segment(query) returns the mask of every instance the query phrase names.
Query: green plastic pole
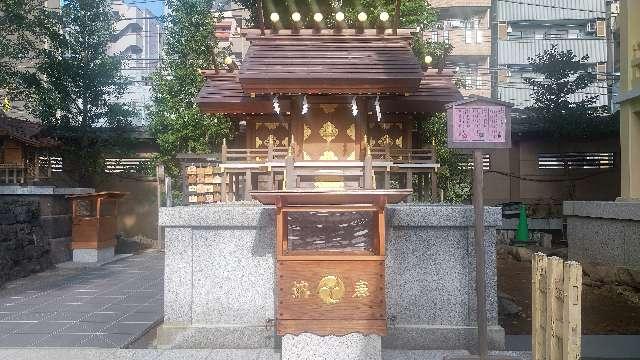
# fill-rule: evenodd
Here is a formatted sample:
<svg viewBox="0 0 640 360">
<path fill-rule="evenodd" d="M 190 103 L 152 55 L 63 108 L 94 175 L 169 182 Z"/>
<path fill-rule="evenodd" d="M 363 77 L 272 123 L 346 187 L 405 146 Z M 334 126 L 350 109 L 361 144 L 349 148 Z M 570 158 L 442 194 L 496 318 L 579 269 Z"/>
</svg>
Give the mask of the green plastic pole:
<svg viewBox="0 0 640 360">
<path fill-rule="evenodd" d="M 526 213 L 526 209 L 524 204 L 521 204 L 519 216 L 519 220 L 517 228 L 516 237 L 515 241 L 517 245 L 526 245 L 529 239 L 528 236 L 529 231 L 528 230 L 528 223 Z"/>
</svg>

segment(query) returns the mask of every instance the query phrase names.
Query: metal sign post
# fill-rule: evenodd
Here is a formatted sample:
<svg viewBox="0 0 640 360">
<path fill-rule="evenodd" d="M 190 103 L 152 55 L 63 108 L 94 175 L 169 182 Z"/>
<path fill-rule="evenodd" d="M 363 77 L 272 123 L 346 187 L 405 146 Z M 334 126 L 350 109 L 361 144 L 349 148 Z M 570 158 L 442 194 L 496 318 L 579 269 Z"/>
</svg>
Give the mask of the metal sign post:
<svg viewBox="0 0 640 360">
<path fill-rule="evenodd" d="M 448 144 L 449 148 L 471 149 L 473 153 L 473 162 L 474 166 L 473 177 L 474 236 L 475 259 L 476 267 L 476 290 L 478 342 L 477 355 L 470 356 L 454 357 L 456 359 L 506 359 L 511 357 L 497 357 L 488 355 L 488 330 L 486 296 L 486 262 L 484 238 L 483 164 L 483 149 L 507 148 L 511 147 L 511 137 L 510 114 L 511 104 L 486 98 L 475 97 L 466 100 L 447 105 L 448 115 Z"/>
</svg>

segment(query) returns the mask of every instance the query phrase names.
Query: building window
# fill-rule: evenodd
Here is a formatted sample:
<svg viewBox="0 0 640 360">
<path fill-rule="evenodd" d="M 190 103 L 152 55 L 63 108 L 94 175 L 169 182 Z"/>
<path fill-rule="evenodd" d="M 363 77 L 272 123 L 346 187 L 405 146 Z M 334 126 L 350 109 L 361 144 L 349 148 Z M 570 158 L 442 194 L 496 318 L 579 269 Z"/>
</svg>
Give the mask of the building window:
<svg viewBox="0 0 640 360">
<path fill-rule="evenodd" d="M 489 154 L 483 154 L 483 170 L 487 171 L 491 169 L 491 158 Z M 471 156 L 469 156 L 468 160 L 464 162 L 460 163 L 460 167 L 464 169 L 470 170 L 474 169 L 474 167 L 473 160 Z"/>
<path fill-rule="evenodd" d="M 614 168 L 615 164 L 614 157 L 615 159 L 614 153 L 609 152 L 601 153 L 575 152 L 577 153 L 544 153 L 538 154 L 538 169 L 609 169 Z"/>
</svg>

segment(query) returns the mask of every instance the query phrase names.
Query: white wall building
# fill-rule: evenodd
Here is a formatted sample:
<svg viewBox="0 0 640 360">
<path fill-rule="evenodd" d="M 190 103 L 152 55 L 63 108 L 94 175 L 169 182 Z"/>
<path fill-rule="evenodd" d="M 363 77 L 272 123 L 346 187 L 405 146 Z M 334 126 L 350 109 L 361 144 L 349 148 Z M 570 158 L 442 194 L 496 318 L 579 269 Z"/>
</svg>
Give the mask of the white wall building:
<svg viewBox="0 0 640 360">
<path fill-rule="evenodd" d="M 124 62 L 123 73 L 131 78 L 133 82 L 122 101 L 133 103 L 139 115 L 133 122 L 135 126 L 143 126 L 149 124 L 146 112 L 146 106 L 151 102 L 151 75 L 159 65 L 162 45 L 162 25 L 160 20 L 149 10 L 126 4 L 121 0 L 112 0 L 112 8 L 122 19 L 116 23 L 116 35 L 108 50 L 109 54 L 121 54 L 128 59 Z"/>
</svg>

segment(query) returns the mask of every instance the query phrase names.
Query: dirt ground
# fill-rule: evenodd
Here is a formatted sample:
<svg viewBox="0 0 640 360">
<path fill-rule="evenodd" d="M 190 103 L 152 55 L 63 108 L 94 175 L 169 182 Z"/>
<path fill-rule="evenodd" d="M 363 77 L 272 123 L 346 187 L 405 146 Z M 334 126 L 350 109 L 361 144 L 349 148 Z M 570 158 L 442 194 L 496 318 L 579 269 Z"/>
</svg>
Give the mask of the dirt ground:
<svg viewBox="0 0 640 360">
<path fill-rule="evenodd" d="M 626 296 L 619 294 L 619 289 L 613 286 L 605 286 L 599 287 L 583 286 L 582 299 L 582 322 L 583 334 L 640 334 L 640 302 L 633 302 Z M 520 262 L 509 256 L 498 256 L 498 291 L 512 297 L 515 303 L 523 309 L 519 315 L 505 316 L 500 313 L 500 325 L 504 327 L 507 335 L 520 335 L 531 334 L 531 262 Z"/>
</svg>

